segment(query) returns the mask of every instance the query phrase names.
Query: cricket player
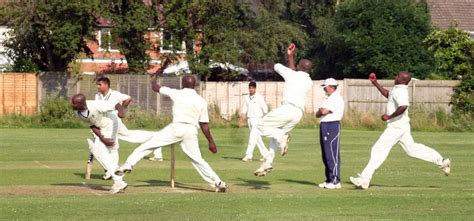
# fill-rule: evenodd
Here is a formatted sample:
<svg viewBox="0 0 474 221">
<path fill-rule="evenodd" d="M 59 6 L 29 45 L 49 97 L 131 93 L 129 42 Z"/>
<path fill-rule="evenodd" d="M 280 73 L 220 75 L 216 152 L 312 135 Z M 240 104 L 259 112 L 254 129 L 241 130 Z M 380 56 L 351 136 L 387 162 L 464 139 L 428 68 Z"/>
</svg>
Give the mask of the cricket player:
<svg viewBox="0 0 474 221">
<path fill-rule="evenodd" d="M 263 96 L 256 92 L 257 87 L 256 82 L 253 81 L 249 83 L 249 94 L 245 96 L 243 107 L 242 105 L 239 121 L 239 125 L 243 125 L 243 121 L 247 116 L 247 123 L 250 130 L 254 127 L 260 122 L 262 118 L 268 111 L 268 107 Z M 255 146 L 248 145 L 245 155 L 241 160 L 247 162 L 252 161 L 253 157 L 253 153 Z M 262 145 L 263 143 L 261 137 L 258 137 L 259 141 L 257 141 L 257 145 Z"/>
<path fill-rule="evenodd" d="M 320 118 L 320 142 L 323 162 L 325 167 L 325 172 L 326 180 L 318 185 L 320 188 L 331 189 L 341 189 L 340 178 L 340 130 L 341 126 L 340 122 L 342 119 L 344 111 L 344 102 L 342 97 L 337 90 L 338 84 L 336 80 L 332 78 L 329 78 L 324 81 L 325 82 L 321 85 L 327 97 L 323 102 L 321 106 L 316 113 L 316 117 Z"/>
<path fill-rule="evenodd" d="M 101 77 L 96 80 L 98 92 L 95 96 L 95 100 L 100 101 L 111 101 L 116 103 L 120 103 L 125 110 L 128 107 L 132 100 L 130 96 L 111 89 L 110 86 L 110 82 L 109 78 L 105 77 Z M 133 143 L 143 143 L 149 139 L 153 136 L 152 132 L 145 131 L 141 130 L 129 130 L 123 123 L 119 117 L 118 119 L 118 139 Z M 90 175 L 92 169 L 93 159 L 94 157 L 92 153 L 89 156 L 87 173 L 86 176 Z M 161 148 L 157 148 L 155 151 L 155 156 L 162 159 L 162 155 Z M 113 171 L 109 172 L 107 171 L 102 179 L 107 180 L 111 178 Z M 119 156 L 118 151 L 114 155 L 114 160 L 118 164 L 119 160 Z"/>
<path fill-rule="evenodd" d="M 217 153 L 217 148 L 210 131 L 209 126 L 209 119 L 208 114 L 207 103 L 194 89 L 196 80 L 192 75 L 187 75 L 182 78 L 182 89 L 172 89 L 168 87 L 162 87 L 154 80 L 151 81 L 152 89 L 156 92 L 170 97 L 173 102 L 172 111 L 173 119 L 171 123 L 157 133 L 148 141 L 136 148 L 123 165 L 118 168 L 115 174 L 120 175 L 130 171 L 142 158 L 151 153 L 154 149 L 176 143 L 179 143 L 183 152 L 187 155 L 198 172 L 202 177 L 206 181 L 215 188 L 216 192 L 225 192 L 227 188 L 226 183 L 219 178 L 219 177 L 202 157 L 199 147 L 198 138 L 198 130 L 199 126 L 207 139 L 209 144 L 209 150 L 213 153 Z"/>
<path fill-rule="evenodd" d="M 87 100 L 83 94 L 77 94 L 72 97 L 72 107 L 77 117 L 86 122 L 89 123 L 94 135 L 94 141 L 88 140 L 90 150 L 96 158 L 107 171 L 114 171 L 118 168 L 118 164 L 114 159 L 114 155 L 118 155 L 118 149 L 119 147 L 117 135 L 118 127 L 118 116 L 123 118 L 125 115 L 123 107 L 119 104 L 111 101 L 95 101 Z M 119 176 L 112 174 L 112 178 L 114 182 L 110 192 L 114 194 L 123 191 L 127 187 L 127 183 L 123 181 L 123 176 Z M 116 109 L 119 113 L 114 113 Z"/>
<path fill-rule="evenodd" d="M 312 69 L 312 62 L 306 59 L 301 59 L 296 67 L 294 61 L 295 48 L 294 44 L 290 44 L 287 51 L 288 57 L 288 68 L 281 64 L 276 64 L 273 69 L 285 79 L 283 95 L 282 105 L 265 115 L 257 126 L 252 129 L 249 141 L 249 145 L 255 145 L 261 136 L 270 137 L 270 149 L 267 149 L 264 144 L 258 145 L 260 152 L 264 158 L 264 162 L 253 174 L 257 176 L 264 176 L 272 170 L 272 165 L 276 150 L 280 149 L 283 157 L 288 149 L 289 133 L 301 119 L 303 114 L 305 103 L 305 98 L 307 94 L 311 89 L 313 84 L 308 72 Z"/>
<path fill-rule="evenodd" d="M 351 182 L 357 187 L 364 189 L 368 189 L 370 184 L 371 179 L 375 171 L 380 167 L 387 157 L 394 144 L 399 143 L 405 152 L 411 157 L 427 161 L 436 164 L 443 171 L 446 176 L 450 174 L 451 163 L 449 159 L 445 159 L 435 150 L 425 145 L 414 142 L 411 133 L 410 120 L 408 114 L 409 100 L 408 85 L 411 80 L 411 73 L 404 71 L 398 73 L 395 79 L 395 85 L 391 91 L 385 90 L 377 81 L 375 77 L 370 79 L 372 83 L 384 97 L 388 98 L 386 109 L 386 114 L 382 115 L 381 119 L 387 122 L 387 127 L 372 148 L 369 162 L 361 173 L 356 177 L 350 177 Z"/>
</svg>

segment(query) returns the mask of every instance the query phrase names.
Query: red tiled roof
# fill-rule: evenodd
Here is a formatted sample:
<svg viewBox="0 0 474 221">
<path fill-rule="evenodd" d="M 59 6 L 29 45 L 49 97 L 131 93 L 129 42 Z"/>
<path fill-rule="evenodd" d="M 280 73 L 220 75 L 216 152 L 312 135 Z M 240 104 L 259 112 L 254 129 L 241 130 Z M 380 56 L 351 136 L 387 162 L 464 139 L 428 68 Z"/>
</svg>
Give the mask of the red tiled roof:
<svg viewBox="0 0 474 221">
<path fill-rule="evenodd" d="M 474 0 L 427 0 L 432 20 L 433 25 L 440 28 L 448 28 L 452 22 L 457 22 L 459 28 L 463 30 L 473 32 L 474 30 Z"/>
</svg>

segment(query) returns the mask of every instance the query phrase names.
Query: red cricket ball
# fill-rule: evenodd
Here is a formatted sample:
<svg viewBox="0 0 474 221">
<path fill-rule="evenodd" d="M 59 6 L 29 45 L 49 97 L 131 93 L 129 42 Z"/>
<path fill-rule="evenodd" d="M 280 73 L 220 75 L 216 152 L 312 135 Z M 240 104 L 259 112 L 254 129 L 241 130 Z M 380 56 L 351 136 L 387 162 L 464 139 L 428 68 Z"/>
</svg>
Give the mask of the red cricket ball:
<svg viewBox="0 0 474 221">
<path fill-rule="evenodd" d="M 369 76 L 370 79 L 375 79 L 376 77 L 375 73 L 370 73 Z"/>
</svg>

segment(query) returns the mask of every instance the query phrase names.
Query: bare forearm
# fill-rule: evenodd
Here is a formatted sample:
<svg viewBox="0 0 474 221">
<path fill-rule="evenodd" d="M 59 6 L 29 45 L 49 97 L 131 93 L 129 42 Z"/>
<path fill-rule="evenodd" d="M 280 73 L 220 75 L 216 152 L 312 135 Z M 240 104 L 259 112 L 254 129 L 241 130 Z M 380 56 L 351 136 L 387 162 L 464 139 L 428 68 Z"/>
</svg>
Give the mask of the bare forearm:
<svg viewBox="0 0 474 221">
<path fill-rule="evenodd" d="M 296 70 L 296 68 L 294 60 L 294 55 L 292 54 L 290 55 L 288 55 L 288 67 L 293 70 Z"/>
<path fill-rule="evenodd" d="M 130 98 L 122 102 L 122 105 L 124 109 L 128 108 L 128 107 L 132 101 L 132 99 Z"/>
<path fill-rule="evenodd" d="M 118 112 L 118 114 L 117 114 L 120 118 L 124 118 L 125 116 L 125 111 L 123 106 L 119 103 L 117 103 L 115 107 L 115 108 Z"/>
<path fill-rule="evenodd" d="M 389 91 L 382 87 L 377 81 L 374 81 L 372 82 L 373 84 L 379 91 L 384 97 L 388 98 L 389 92 Z"/>
<path fill-rule="evenodd" d="M 388 119 L 392 119 L 398 116 L 399 116 L 405 112 L 408 107 L 409 106 L 402 106 L 398 107 L 391 115 L 389 115 Z"/>
<path fill-rule="evenodd" d="M 157 83 L 156 79 L 154 79 L 150 81 L 151 83 L 152 90 L 158 93 L 159 93 L 161 86 Z"/>
<path fill-rule="evenodd" d="M 209 124 L 207 123 L 199 123 L 200 125 L 200 127 L 202 131 L 209 143 L 213 143 L 214 141 L 212 135 L 210 131 Z"/>
</svg>

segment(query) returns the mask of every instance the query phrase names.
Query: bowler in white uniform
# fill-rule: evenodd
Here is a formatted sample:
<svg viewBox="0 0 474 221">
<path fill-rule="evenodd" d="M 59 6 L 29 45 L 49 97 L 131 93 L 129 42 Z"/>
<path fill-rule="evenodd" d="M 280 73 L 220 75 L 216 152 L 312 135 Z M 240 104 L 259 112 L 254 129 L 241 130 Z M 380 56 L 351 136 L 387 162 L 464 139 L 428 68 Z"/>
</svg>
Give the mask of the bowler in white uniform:
<svg viewBox="0 0 474 221">
<path fill-rule="evenodd" d="M 250 131 L 260 122 L 262 118 L 268 111 L 268 107 L 263 96 L 256 92 L 257 87 L 256 82 L 253 81 L 249 83 L 249 94 L 245 96 L 243 107 L 242 105 L 239 121 L 239 125 L 243 125 L 243 121 L 247 116 L 247 123 Z M 248 145 L 246 151 L 245 155 L 241 160 L 247 162 L 252 161 L 253 157 L 253 152 L 256 145 Z M 257 145 L 262 145 L 263 141 L 261 141 L 261 137 L 259 137 L 260 141 L 257 141 Z"/>
<path fill-rule="evenodd" d="M 90 150 L 96 158 L 103 166 L 108 171 L 115 171 L 118 167 L 118 163 L 114 160 L 114 156 L 117 152 L 119 147 L 117 135 L 118 127 L 118 118 L 115 112 L 116 108 L 118 111 L 118 116 L 124 117 L 123 107 L 121 105 L 111 101 L 86 101 L 84 94 L 77 94 L 72 97 L 72 107 L 77 117 L 86 122 L 89 123 L 94 135 L 94 141 L 88 140 Z M 117 193 L 122 191 L 127 187 L 127 183 L 123 182 L 123 177 L 112 174 L 112 177 L 114 184 L 111 189 L 111 193 Z"/>
<path fill-rule="evenodd" d="M 391 149 L 396 143 L 399 143 L 408 156 L 430 162 L 437 165 L 441 168 L 445 175 L 449 175 L 450 171 L 451 163 L 449 159 L 445 159 L 435 150 L 422 144 L 415 143 L 411 134 L 410 120 L 408 114 L 409 100 L 408 85 L 411 80 L 411 73 L 403 71 L 398 73 L 395 79 L 395 86 L 390 92 L 384 88 L 378 83 L 376 79 L 370 79 L 372 83 L 384 97 L 388 98 L 388 102 L 386 108 L 386 114 L 382 115 L 381 119 L 387 122 L 387 127 L 372 148 L 369 162 L 362 172 L 356 177 L 350 177 L 351 182 L 357 187 L 364 189 L 368 189 L 374 172 L 379 168 L 388 156 Z"/>
<path fill-rule="evenodd" d="M 287 51 L 288 57 L 288 68 L 281 64 L 275 64 L 274 69 L 278 74 L 282 76 L 285 81 L 283 92 L 283 96 L 282 105 L 265 115 L 257 126 L 252 129 L 249 141 L 249 145 L 255 145 L 259 140 L 261 136 L 270 137 L 270 149 L 266 148 L 263 142 L 258 146 L 261 154 L 264 158 L 264 162 L 254 173 L 255 176 L 264 176 L 272 170 L 272 165 L 275 155 L 275 151 L 280 150 L 283 157 L 288 149 L 289 133 L 301 119 L 303 115 L 305 104 L 305 99 L 313 84 L 309 74 L 312 67 L 312 62 L 306 59 L 301 59 L 296 67 L 294 61 L 295 47 L 290 46 Z"/>
<path fill-rule="evenodd" d="M 151 83 L 153 90 L 163 95 L 169 96 L 173 102 L 172 111 L 173 119 L 171 123 L 157 133 L 148 141 L 136 148 L 126 161 L 115 173 L 119 175 L 127 172 L 131 172 L 132 168 L 145 156 L 155 149 L 159 147 L 167 146 L 175 143 L 179 143 L 183 152 L 187 155 L 202 178 L 215 188 L 216 192 L 225 192 L 227 188 L 226 182 L 222 181 L 206 161 L 202 158 L 198 141 L 198 133 L 197 129 L 200 128 L 207 139 L 209 144 L 209 150 L 213 153 L 217 153 L 217 148 L 210 131 L 209 126 L 209 120 L 207 103 L 194 89 L 196 80 L 193 76 L 187 75 L 182 78 L 182 83 L 183 89 L 172 89 L 168 87 L 162 87 L 153 79 Z"/>
</svg>

